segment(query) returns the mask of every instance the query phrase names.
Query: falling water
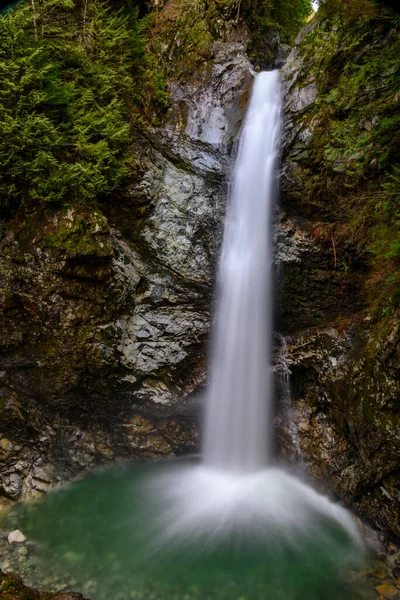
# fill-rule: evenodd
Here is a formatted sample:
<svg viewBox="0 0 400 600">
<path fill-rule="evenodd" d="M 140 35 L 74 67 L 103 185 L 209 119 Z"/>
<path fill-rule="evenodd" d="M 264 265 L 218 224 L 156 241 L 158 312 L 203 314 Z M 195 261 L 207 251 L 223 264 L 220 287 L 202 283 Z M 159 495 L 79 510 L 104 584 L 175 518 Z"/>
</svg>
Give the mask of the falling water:
<svg viewBox="0 0 400 600">
<path fill-rule="evenodd" d="M 211 547 L 231 538 L 252 539 L 264 544 L 297 543 L 299 535 L 308 537 L 320 521 L 331 521 L 356 539 L 357 531 L 350 515 L 299 480 L 269 464 L 269 440 L 272 429 L 271 405 L 272 401 L 272 217 L 277 188 L 277 161 L 279 146 L 281 103 L 280 75 L 278 71 L 260 73 L 255 80 L 241 136 L 228 203 L 224 236 L 217 282 L 217 307 L 211 365 L 210 385 L 206 401 L 206 407 L 203 463 L 199 466 L 179 467 L 151 480 L 148 496 L 157 502 L 154 540 L 164 547 L 175 541 L 182 545 L 199 543 Z"/>
<path fill-rule="evenodd" d="M 228 204 L 224 238 L 217 285 L 218 302 L 211 369 L 211 382 L 207 400 L 204 447 L 205 463 L 210 466 L 245 472 L 254 471 L 265 465 L 268 457 L 271 394 L 272 288 L 271 274 L 272 256 L 271 238 L 272 232 L 271 216 L 276 194 L 276 167 L 279 138 L 281 105 L 280 76 L 278 71 L 260 73 L 255 81 L 241 137 Z"/>
<path fill-rule="evenodd" d="M 275 368 L 275 373 L 277 378 L 280 394 L 280 399 L 281 427 L 287 432 L 290 442 L 291 452 L 298 465 L 301 464 L 303 460 L 298 429 L 293 418 L 293 410 L 291 392 L 291 385 L 290 381 L 291 371 L 288 362 L 288 352 L 287 339 L 283 336 L 277 334 L 277 339 L 279 343 L 279 350 L 278 359 Z"/>
</svg>

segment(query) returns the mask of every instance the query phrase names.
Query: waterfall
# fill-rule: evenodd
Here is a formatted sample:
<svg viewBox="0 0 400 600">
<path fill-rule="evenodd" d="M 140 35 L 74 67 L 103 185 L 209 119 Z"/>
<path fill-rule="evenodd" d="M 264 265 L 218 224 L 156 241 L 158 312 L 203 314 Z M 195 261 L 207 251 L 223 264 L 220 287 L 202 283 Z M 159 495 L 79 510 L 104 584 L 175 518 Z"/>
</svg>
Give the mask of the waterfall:
<svg viewBox="0 0 400 600">
<path fill-rule="evenodd" d="M 254 600 L 265 599 L 352 600 L 370 597 L 355 595 L 345 571 L 361 567 L 362 543 L 351 514 L 284 470 L 273 465 L 269 450 L 272 427 L 272 229 L 280 123 L 280 80 L 278 71 L 257 75 L 243 128 L 229 196 L 217 286 L 217 307 L 213 336 L 211 370 L 205 419 L 204 454 L 202 462 L 175 460 L 128 464 L 101 471 L 48 495 L 41 501 L 13 508 L 5 514 L 13 530 L 21 522 L 23 531 L 35 542 L 29 550 L 29 562 L 22 562 L 18 550 L 7 549 L 7 560 L 0 564 L 4 571 L 15 566 L 29 582 L 56 589 L 69 588 L 73 577 L 80 591 L 94 600 L 124 599 L 185 600 Z M 289 372 L 286 343 L 283 337 L 277 374 L 282 376 L 285 400 L 290 403 Z M 160 435 L 155 428 L 149 435 Z"/>
<path fill-rule="evenodd" d="M 217 283 L 217 307 L 211 366 L 211 379 L 206 408 L 204 447 L 204 459 L 206 465 L 242 472 L 256 471 L 267 463 L 270 431 L 270 408 L 272 393 L 271 347 L 272 343 L 272 228 L 271 217 L 276 195 L 276 173 L 279 139 L 281 104 L 280 77 L 279 71 L 260 73 L 255 80 L 241 136 L 228 202 L 223 243 Z"/>
<path fill-rule="evenodd" d="M 256 77 L 240 140 L 228 202 L 223 243 L 217 281 L 217 307 L 212 343 L 210 384 L 206 400 L 204 456 L 201 465 L 176 463 L 148 481 L 144 503 L 151 514 L 153 548 L 171 548 L 171 544 L 209 549 L 235 539 L 238 545 L 250 542 L 276 548 L 289 545 L 301 551 L 301 540 L 322 537 L 326 545 L 333 543 L 332 529 L 321 525 L 327 523 L 343 529 L 357 545 L 360 541 L 356 526 L 350 514 L 296 478 L 270 464 L 269 450 L 272 422 L 272 217 L 277 188 L 276 179 L 281 107 L 280 75 L 278 71 L 261 73 Z"/>
</svg>

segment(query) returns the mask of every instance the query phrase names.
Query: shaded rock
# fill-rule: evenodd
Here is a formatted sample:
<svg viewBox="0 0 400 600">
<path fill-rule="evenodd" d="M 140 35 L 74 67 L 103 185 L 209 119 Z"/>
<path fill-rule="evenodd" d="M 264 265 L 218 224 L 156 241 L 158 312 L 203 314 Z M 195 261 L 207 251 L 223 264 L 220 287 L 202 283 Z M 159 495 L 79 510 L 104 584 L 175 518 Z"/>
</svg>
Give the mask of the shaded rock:
<svg viewBox="0 0 400 600">
<path fill-rule="evenodd" d="M 398 374 L 400 366 L 396 350 L 400 340 L 395 335 L 388 344 L 387 330 L 393 330 L 393 324 L 397 322 L 398 316 L 392 315 L 383 328 L 368 330 L 369 322 L 356 318 L 349 322 L 347 330 L 342 331 L 335 327 L 305 331 L 292 337 L 288 341 L 286 360 L 291 372 L 293 409 L 292 413 L 304 462 L 315 477 L 328 483 L 325 492 L 332 488 L 350 503 L 370 525 L 400 539 L 399 502 L 397 471 L 400 459 L 400 437 L 398 427 L 398 410 L 396 400 L 400 394 Z M 389 376 L 385 355 L 390 358 L 393 375 Z"/>
<path fill-rule="evenodd" d="M 315 75 L 322 65 L 307 45 L 314 35 L 330 36 L 327 21 L 319 23 L 317 16 L 302 30 L 282 71 L 285 92 L 281 181 L 283 213 L 276 228 L 275 236 L 280 264 L 278 328 L 280 332 L 288 335 L 286 361 L 291 372 L 292 392 L 292 417 L 297 434 L 290 435 L 291 423 L 277 419 L 285 454 L 294 457 L 300 448 L 305 466 L 324 491 L 342 499 L 373 527 L 400 542 L 398 473 L 400 467 L 399 388 L 399 310 L 392 297 L 385 312 L 377 310 L 376 298 L 382 292 L 377 288 L 373 299 L 367 282 L 382 276 L 373 272 L 373 261 L 367 247 L 353 234 L 343 207 L 355 200 L 340 177 L 348 166 L 333 163 L 320 175 L 331 125 L 329 95 L 336 93 L 335 74 L 340 77 L 336 62 L 342 48 L 335 48 L 335 33 L 330 37 L 332 61 L 318 82 Z M 392 42 L 389 24 L 376 47 L 371 45 L 371 40 L 362 42 L 361 49 L 378 53 Z M 370 115 L 369 121 L 359 125 L 370 130 L 374 117 Z M 355 105 L 346 107 L 357 112 L 360 100 Z M 370 182 L 366 182 L 363 194 L 369 189 Z M 350 24 L 346 34 L 352 35 Z M 352 61 L 349 53 L 345 60 Z M 321 143 L 321 131 L 325 136 Z"/>
<path fill-rule="evenodd" d="M 278 318 L 278 330 L 282 333 L 290 333 L 314 326 L 324 322 L 333 321 L 336 317 L 354 313 L 362 306 L 359 294 L 362 280 L 362 269 L 352 271 L 335 268 L 335 242 L 331 240 L 320 242 L 312 224 L 303 222 L 294 216 L 289 217 L 286 213 L 282 213 L 276 224 L 274 233 L 275 259 L 278 264 L 279 274 L 277 285 L 277 292 L 280 300 Z M 345 254 L 350 264 L 352 258 L 352 251 L 348 249 Z"/>
</svg>

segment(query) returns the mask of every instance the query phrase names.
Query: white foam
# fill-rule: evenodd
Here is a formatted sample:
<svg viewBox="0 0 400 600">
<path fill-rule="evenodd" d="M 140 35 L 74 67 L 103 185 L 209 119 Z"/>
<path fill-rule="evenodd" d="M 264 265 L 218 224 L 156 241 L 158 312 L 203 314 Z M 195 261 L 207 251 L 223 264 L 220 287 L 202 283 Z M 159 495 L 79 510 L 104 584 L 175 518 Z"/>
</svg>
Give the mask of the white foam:
<svg viewBox="0 0 400 600">
<path fill-rule="evenodd" d="M 147 506 L 152 505 L 155 544 L 162 546 L 175 542 L 181 545 L 201 544 L 210 547 L 232 537 L 245 542 L 267 544 L 297 544 L 306 537 L 329 535 L 329 524 L 343 529 L 357 546 L 361 541 L 356 525 L 348 511 L 333 503 L 300 480 L 277 468 L 269 468 L 252 473 L 238 475 L 202 466 L 167 469 L 150 480 L 147 485 Z"/>
</svg>

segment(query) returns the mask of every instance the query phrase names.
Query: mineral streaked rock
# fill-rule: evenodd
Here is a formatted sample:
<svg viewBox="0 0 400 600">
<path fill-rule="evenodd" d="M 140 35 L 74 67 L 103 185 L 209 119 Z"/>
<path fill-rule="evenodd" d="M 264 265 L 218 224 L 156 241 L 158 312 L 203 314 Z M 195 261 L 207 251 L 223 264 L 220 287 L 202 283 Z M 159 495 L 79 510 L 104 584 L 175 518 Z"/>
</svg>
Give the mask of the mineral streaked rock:
<svg viewBox="0 0 400 600">
<path fill-rule="evenodd" d="M 253 70 L 242 44 L 238 43 L 230 43 L 216 42 L 213 47 L 214 60 L 210 64 L 209 68 L 205 68 L 202 78 L 197 76 L 185 86 L 177 84 L 173 87 L 172 92 L 175 104 L 174 109 L 174 117 L 170 125 L 179 128 L 180 124 L 184 122 L 184 131 L 191 139 L 206 143 L 223 151 L 229 148 L 237 136 L 242 121 L 244 109 L 253 78 Z"/>
<path fill-rule="evenodd" d="M 217 230 L 220 214 L 218 208 L 222 203 L 220 187 L 209 183 L 203 176 L 181 170 L 157 153 L 150 168 L 152 172 L 151 197 L 148 217 L 142 235 L 149 249 L 162 258 L 164 264 L 184 277 L 202 280 L 207 283 L 211 283 L 213 271 L 213 249 L 215 253 L 215 242 L 212 233 Z"/>
</svg>

